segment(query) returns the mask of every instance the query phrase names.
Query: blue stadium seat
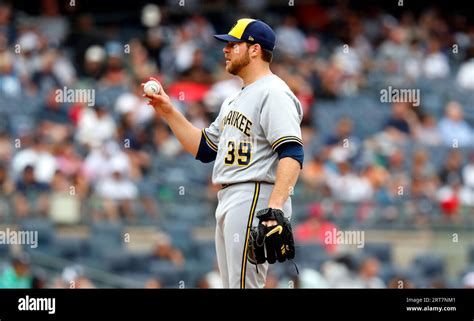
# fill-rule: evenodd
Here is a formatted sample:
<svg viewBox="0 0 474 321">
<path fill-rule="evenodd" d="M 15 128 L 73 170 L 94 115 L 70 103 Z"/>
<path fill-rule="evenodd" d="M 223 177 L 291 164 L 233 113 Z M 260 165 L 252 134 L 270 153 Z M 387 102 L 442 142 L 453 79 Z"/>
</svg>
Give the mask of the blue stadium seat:
<svg viewBox="0 0 474 321">
<path fill-rule="evenodd" d="M 130 262 L 130 266 L 129 270 L 131 271 L 138 272 L 142 272 L 140 273 L 146 272 L 148 273 L 151 264 L 152 258 L 152 254 L 150 253 L 131 253 L 129 254 Z"/>
<path fill-rule="evenodd" d="M 118 223 L 101 222 L 99 223 L 94 223 L 91 225 L 90 242 L 90 252 L 89 252 L 91 256 L 98 259 L 102 258 L 104 254 L 110 250 L 115 249 L 121 249 L 124 245 L 124 233 L 123 226 Z"/>
<path fill-rule="evenodd" d="M 54 249 L 56 254 L 62 258 L 70 260 L 75 260 L 81 257 L 85 257 L 89 255 L 90 251 L 90 245 L 88 239 L 76 238 L 60 237 L 56 237 L 54 241 L 53 249 Z"/>
<path fill-rule="evenodd" d="M 428 285 L 428 280 L 426 277 L 419 268 L 415 267 L 404 268 L 394 267 L 394 274 L 390 277 L 394 278 L 396 277 L 402 279 L 407 279 L 412 282 L 416 289 L 417 288 L 426 288 Z M 404 287 L 407 285 L 403 285 Z M 397 286 L 398 288 L 398 283 Z"/>
<path fill-rule="evenodd" d="M 150 273 L 154 276 L 161 280 L 163 287 L 170 288 L 179 288 L 180 284 L 185 284 L 185 271 L 178 268 L 170 262 L 168 261 L 157 260 L 153 260 L 150 264 Z"/>
<path fill-rule="evenodd" d="M 380 266 L 379 276 L 387 286 L 388 284 L 392 279 L 393 278 L 397 276 L 397 272 L 395 268 L 392 264 L 386 263 L 382 263 Z"/>
<path fill-rule="evenodd" d="M 215 241 L 211 241 L 205 242 L 201 241 L 196 243 L 195 250 L 196 248 L 197 258 L 202 262 L 211 262 L 212 265 L 216 260 L 216 252 Z"/>
<path fill-rule="evenodd" d="M 392 245 L 389 243 L 365 243 L 364 250 L 365 253 L 372 256 L 376 257 L 381 263 L 386 264 L 391 264 L 392 262 Z"/>
<path fill-rule="evenodd" d="M 412 266 L 419 269 L 423 275 L 427 278 L 434 278 L 442 276 L 444 272 L 445 268 L 445 263 L 443 258 L 437 254 L 423 254 L 414 258 L 412 262 Z"/>
<path fill-rule="evenodd" d="M 103 255 L 103 259 L 105 263 L 106 270 L 115 273 L 125 271 L 129 271 L 132 265 L 132 261 L 130 256 L 128 252 L 123 249 L 108 249 Z"/>
<path fill-rule="evenodd" d="M 3 261 L 9 256 L 10 252 L 10 248 L 9 244 L 0 244 L 0 261 Z"/>
<path fill-rule="evenodd" d="M 52 245 L 54 238 L 54 229 L 53 225 L 49 220 L 45 219 L 38 219 L 35 218 L 31 219 L 26 219 L 20 223 L 20 229 L 23 231 L 36 231 L 38 235 L 38 248 L 43 248 Z"/>
<path fill-rule="evenodd" d="M 321 264 L 330 258 L 322 244 L 311 242 L 313 243 L 300 243 L 296 245 L 295 252 L 296 252 L 295 259 L 295 263 L 299 266 L 303 267 L 307 267 L 319 270 Z"/>
<path fill-rule="evenodd" d="M 98 222 L 100 223 L 93 223 L 91 226 L 91 239 L 95 244 L 94 240 L 100 237 L 101 244 L 108 245 L 122 245 L 124 241 L 124 229 L 121 223 Z"/>
<path fill-rule="evenodd" d="M 170 223 L 163 224 L 163 229 L 170 237 L 173 245 L 177 247 L 185 253 L 187 253 L 192 243 L 191 238 L 192 231 L 191 229 L 193 225 L 188 222 L 184 221 L 174 221 Z"/>
</svg>

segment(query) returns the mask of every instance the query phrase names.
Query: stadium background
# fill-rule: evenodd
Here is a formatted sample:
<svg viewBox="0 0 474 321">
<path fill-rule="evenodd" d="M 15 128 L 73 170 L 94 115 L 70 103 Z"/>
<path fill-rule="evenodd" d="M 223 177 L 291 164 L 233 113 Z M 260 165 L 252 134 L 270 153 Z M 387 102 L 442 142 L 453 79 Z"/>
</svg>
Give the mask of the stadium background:
<svg viewBox="0 0 474 321">
<path fill-rule="evenodd" d="M 267 21 L 278 34 L 272 70 L 289 84 L 304 106 L 303 137 L 305 145 L 305 165 L 293 194 L 293 224 L 297 241 L 298 276 L 290 263 L 272 265 L 267 287 L 421 287 L 474 287 L 474 30 L 469 9 L 443 2 L 386 1 L 382 6 L 372 1 L 286 1 L 264 0 L 240 1 L 160 1 L 144 10 L 148 2 L 76 1 L 45 0 L 41 1 L 2 1 L 0 7 L 0 230 L 38 231 L 39 246 L 0 244 L 0 287 L 100 287 L 122 288 L 135 287 L 218 287 L 213 234 L 217 189 L 209 180 L 213 164 L 202 164 L 183 152 L 175 138 L 141 97 L 140 83 L 150 76 L 158 77 L 183 113 L 198 127 L 206 127 L 214 118 L 223 99 L 241 87 L 240 81 L 225 74 L 220 44 L 211 35 L 226 32 L 239 17 L 249 16 Z M 380 91 L 390 87 L 420 90 L 421 106 L 382 102 Z M 94 89 L 95 107 L 78 101 L 58 102 L 55 89 Z M 364 232 L 364 244 L 326 244 L 325 232 L 334 230 Z"/>
</svg>

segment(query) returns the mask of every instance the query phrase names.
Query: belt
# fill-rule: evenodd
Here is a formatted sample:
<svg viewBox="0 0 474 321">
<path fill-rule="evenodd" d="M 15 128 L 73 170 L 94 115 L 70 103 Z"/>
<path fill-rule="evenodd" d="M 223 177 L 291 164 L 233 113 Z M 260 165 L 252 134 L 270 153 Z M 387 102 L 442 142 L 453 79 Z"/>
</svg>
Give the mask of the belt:
<svg viewBox="0 0 474 321">
<path fill-rule="evenodd" d="M 254 183 L 269 184 L 273 185 L 274 184 L 273 182 L 259 181 L 243 181 L 245 182 L 240 182 L 224 184 L 221 184 L 222 188 L 223 189 L 224 189 L 230 186 L 235 185 L 241 184 Z"/>
</svg>

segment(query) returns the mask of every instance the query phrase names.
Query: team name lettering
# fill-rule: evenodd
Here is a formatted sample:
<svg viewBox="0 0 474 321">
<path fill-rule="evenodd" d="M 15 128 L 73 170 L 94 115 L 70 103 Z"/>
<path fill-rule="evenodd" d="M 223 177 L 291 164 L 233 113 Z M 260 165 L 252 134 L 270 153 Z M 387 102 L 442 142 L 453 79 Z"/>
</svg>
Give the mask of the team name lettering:
<svg viewBox="0 0 474 321">
<path fill-rule="evenodd" d="M 222 124 L 222 128 L 228 125 L 232 126 L 236 128 L 242 132 L 247 136 L 250 137 L 250 132 L 252 124 L 252 120 L 251 122 L 246 116 L 241 113 L 237 111 L 230 111 L 227 115 L 223 117 Z"/>
</svg>

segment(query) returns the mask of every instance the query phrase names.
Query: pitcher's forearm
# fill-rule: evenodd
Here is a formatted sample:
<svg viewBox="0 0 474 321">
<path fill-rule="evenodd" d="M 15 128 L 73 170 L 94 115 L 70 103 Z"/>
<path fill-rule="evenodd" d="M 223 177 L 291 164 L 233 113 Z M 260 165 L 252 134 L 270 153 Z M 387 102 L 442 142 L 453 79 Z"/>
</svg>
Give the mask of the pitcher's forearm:
<svg viewBox="0 0 474 321">
<path fill-rule="evenodd" d="M 196 127 L 189 122 L 179 111 L 175 110 L 164 116 L 164 117 L 169 126 L 185 150 L 194 156 L 196 156 L 199 146 L 201 138 L 201 130 Z"/>
<path fill-rule="evenodd" d="M 280 160 L 277 168 L 276 179 L 274 187 L 270 197 L 268 207 L 279 209 L 283 209 L 283 205 L 289 197 L 291 191 L 294 187 L 297 181 L 299 175 L 300 169 L 300 164 L 295 159 L 287 157 Z"/>
</svg>

